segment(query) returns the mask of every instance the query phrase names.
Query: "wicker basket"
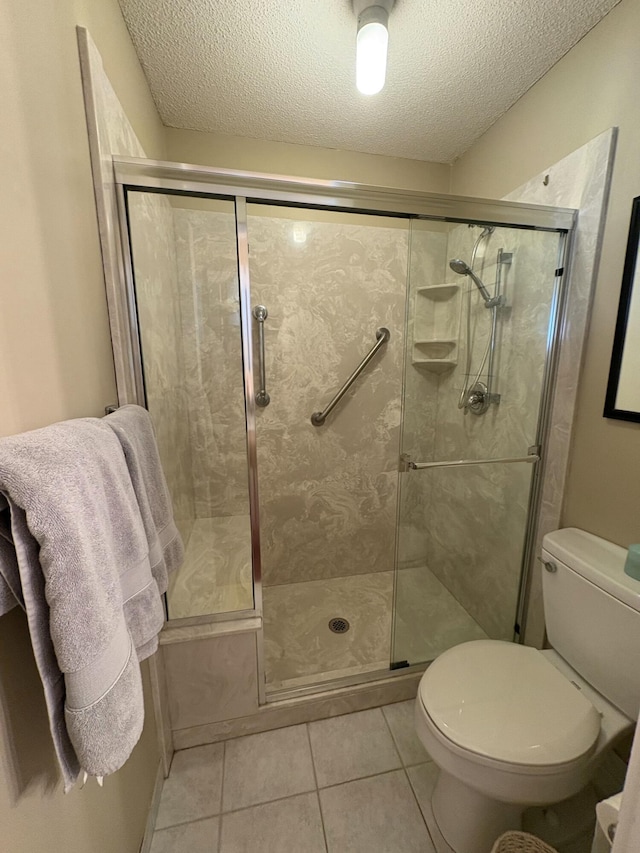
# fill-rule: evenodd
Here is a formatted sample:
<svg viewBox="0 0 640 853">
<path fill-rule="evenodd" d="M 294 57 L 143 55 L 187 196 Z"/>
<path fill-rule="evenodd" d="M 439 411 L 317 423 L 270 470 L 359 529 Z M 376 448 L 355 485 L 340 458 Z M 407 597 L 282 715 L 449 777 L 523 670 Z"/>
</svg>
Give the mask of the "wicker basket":
<svg viewBox="0 0 640 853">
<path fill-rule="evenodd" d="M 558 853 L 555 849 L 536 837 L 527 833 L 519 831 L 509 831 L 498 837 L 490 853 Z"/>
</svg>

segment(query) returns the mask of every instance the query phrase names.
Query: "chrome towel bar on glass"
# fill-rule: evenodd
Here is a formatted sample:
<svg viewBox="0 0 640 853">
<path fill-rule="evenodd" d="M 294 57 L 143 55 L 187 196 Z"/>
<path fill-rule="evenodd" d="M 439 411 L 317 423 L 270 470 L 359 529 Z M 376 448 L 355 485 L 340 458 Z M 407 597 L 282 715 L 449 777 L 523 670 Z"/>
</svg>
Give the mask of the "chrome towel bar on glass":
<svg viewBox="0 0 640 853">
<path fill-rule="evenodd" d="M 356 379 L 375 355 L 380 348 L 387 343 L 390 338 L 390 330 L 385 327 L 381 327 L 376 330 L 376 342 L 370 351 L 363 359 L 329 403 L 322 411 L 314 412 L 311 416 L 311 423 L 315 426 L 320 426 L 324 424 L 326 418 L 341 399 Z"/>
<path fill-rule="evenodd" d="M 264 323 L 268 316 L 268 309 L 263 305 L 256 305 L 252 313 L 258 324 L 259 371 L 259 377 L 260 387 L 256 393 L 255 397 L 256 405 L 260 407 L 266 407 L 270 402 L 270 397 L 266 389 L 265 345 L 265 340 Z"/>
<path fill-rule="evenodd" d="M 526 456 L 514 457 L 492 458 L 476 460 L 459 460 L 428 462 L 413 462 L 408 456 L 408 454 L 402 454 L 400 462 L 400 468 L 401 472 L 406 472 L 410 470 L 420 470 L 434 468 L 459 467 L 475 465 L 500 463 L 504 464 L 511 463 L 534 463 L 540 460 L 539 450 L 536 445 L 535 450 L 530 451 Z"/>
</svg>

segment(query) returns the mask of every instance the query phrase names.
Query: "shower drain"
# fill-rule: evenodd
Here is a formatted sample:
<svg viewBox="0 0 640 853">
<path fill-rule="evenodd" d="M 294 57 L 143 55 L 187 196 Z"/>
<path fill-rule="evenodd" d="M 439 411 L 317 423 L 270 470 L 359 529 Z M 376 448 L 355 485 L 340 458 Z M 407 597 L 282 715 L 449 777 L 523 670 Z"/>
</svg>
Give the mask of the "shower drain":
<svg viewBox="0 0 640 853">
<path fill-rule="evenodd" d="M 340 617 L 336 617 L 331 619 L 328 624 L 330 630 L 335 633 L 344 633 L 348 631 L 350 627 L 350 623 L 345 619 Z"/>
</svg>

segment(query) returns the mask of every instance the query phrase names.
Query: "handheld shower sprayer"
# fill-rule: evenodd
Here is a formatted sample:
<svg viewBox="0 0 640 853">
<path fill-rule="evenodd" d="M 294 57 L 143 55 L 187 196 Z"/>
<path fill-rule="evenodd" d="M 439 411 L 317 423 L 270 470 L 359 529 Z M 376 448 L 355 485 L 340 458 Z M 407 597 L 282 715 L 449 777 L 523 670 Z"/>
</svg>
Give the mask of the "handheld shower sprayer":
<svg viewBox="0 0 640 853">
<path fill-rule="evenodd" d="M 479 415 L 483 414 L 488 410 L 491 403 L 499 403 L 500 395 L 492 392 L 494 351 L 496 342 L 498 310 L 505 305 L 504 297 L 500 291 L 500 275 L 501 265 L 507 262 L 507 256 L 500 248 L 498 255 L 495 294 L 493 298 L 481 279 L 473 270 L 478 249 L 483 240 L 487 241 L 495 231 L 495 226 L 488 225 L 483 227 L 481 232 L 474 244 L 470 265 L 458 257 L 449 260 L 449 266 L 456 274 L 469 277 L 476 286 L 483 300 L 485 307 L 491 309 L 491 329 L 485 350 L 474 378 L 471 370 L 473 350 L 471 324 L 471 288 L 466 291 L 466 364 L 464 381 L 458 402 L 458 408 Z M 479 381 L 488 358 L 489 363 L 487 384 Z M 507 255 L 510 263 L 511 255 Z"/>
<path fill-rule="evenodd" d="M 457 258 L 453 258 L 449 263 L 450 268 L 456 273 L 460 275 L 464 275 L 470 277 L 477 287 L 480 292 L 486 307 L 493 307 L 495 303 L 489 292 L 481 279 L 477 276 L 466 262 Z"/>
</svg>

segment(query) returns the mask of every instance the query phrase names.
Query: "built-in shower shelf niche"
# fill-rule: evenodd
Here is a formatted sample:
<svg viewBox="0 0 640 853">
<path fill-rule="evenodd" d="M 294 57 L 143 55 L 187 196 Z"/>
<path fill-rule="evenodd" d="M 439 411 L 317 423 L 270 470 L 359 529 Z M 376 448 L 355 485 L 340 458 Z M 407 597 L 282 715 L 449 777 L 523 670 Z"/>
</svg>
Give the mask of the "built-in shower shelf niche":
<svg viewBox="0 0 640 853">
<path fill-rule="evenodd" d="M 456 284 L 443 283 L 434 285 L 417 287 L 414 302 L 412 364 L 434 372 L 440 373 L 455 367 L 457 363 L 458 335 L 459 331 L 459 300 L 460 286 Z"/>
</svg>

